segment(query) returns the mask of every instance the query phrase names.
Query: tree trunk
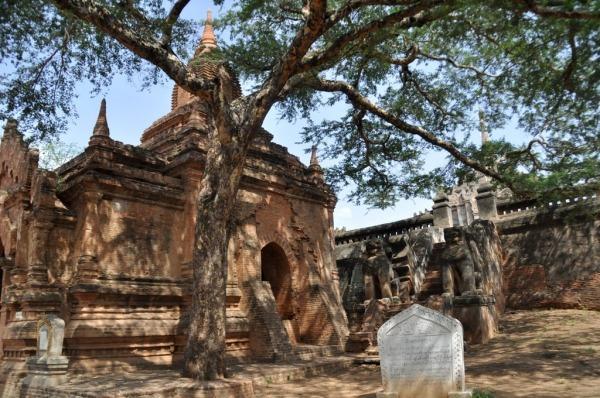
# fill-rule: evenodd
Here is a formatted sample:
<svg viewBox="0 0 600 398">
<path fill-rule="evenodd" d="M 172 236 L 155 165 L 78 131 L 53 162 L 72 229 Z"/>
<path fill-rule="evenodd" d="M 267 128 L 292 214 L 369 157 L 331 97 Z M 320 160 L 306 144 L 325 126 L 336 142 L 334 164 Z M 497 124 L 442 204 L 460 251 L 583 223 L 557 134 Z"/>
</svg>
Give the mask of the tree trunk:
<svg viewBox="0 0 600 398">
<path fill-rule="evenodd" d="M 193 271 L 192 301 L 189 316 L 189 333 L 184 358 L 183 376 L 201 380 L 212 380 L 226 376 L 225 359 L 226 311 L 227 251 L 232 223 L 233 210 L 246 156 L 250 133 L 235 132 L 217 122 L 209 135 L 206 162 L 197 205 L 197 219 L 195 233 L 195 243 L 192 263 Z"/>
</svg>

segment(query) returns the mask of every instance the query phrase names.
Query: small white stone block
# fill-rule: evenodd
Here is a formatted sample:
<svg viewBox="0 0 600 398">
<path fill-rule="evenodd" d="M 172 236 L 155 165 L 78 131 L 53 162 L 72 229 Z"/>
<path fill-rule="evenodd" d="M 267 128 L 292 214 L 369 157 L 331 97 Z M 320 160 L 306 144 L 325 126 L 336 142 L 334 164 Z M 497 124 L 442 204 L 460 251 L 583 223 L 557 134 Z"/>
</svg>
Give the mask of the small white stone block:
<svg viewBox="0 0 600 398">
<path fill-rule="evenodd" d="M 37 355 L 39 357 L 46 357 L 50 358 L 55 357 L 60 357 L 62 353 L 65 325 L 65 321 L 53 314 L 47 314 L 38 323 L 37 330 L 38 328 Z"/>
<path fill-rule="evenodd" d="M 62 355 L 65 324 L 64 320 L 54 315 L 51 314 L 43 316 L 38 323 L 37 328 L 37 354 L 26 359 L 28 374 L 23 381 L 24 385 L 43 388 L 59 385 L 66 382 L 66 377 L 69 361 L 67 357 Z"/>
<path fill-rule="evenodd" d="M 448 394 L 448 398 L 472 398 L 472 392 L 470 391 L 463 391 L 461 392 L 449 392 Z"/>
<path fill-rule="evenodd" d="M 398 394 L 395 392 L 387 392 L 381 391 L 376 393 L 376 398 L 398 398 Z"/>
</svg>

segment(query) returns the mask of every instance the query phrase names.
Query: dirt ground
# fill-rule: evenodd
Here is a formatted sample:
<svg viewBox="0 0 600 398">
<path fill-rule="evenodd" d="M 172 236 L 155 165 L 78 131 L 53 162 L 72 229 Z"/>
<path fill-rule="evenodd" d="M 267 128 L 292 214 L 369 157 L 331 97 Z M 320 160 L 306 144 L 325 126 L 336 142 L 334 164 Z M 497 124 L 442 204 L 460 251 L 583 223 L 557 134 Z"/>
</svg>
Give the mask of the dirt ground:
<svg viewBox="0 0 600 398">
<path fill-rule="evenodd" d="M 553 310 L 549 311 L 522 311 L 505 314 L 501 323 L 501 334 L 486 345 L 471 347 L 465 355 L 467 384 L 472 387 L 493 391 L 495 398 L 516 397 L 600 397 L 600 312 L 575 310 Z"/>
<path fill-rule="evenodd" d="M 579 310 L 551 310 L 547 311 L 520 311 L 506 313 L 501 321 L 500 334 L 487 344 L 467 347 L 465 355 L 467 388 L 489 392 L 494 398 L 531 397 L 551 398 L 578 397 L 600 397 L 600 312 Z M 255 388 L 256 396 L 277 398 L 298 397 L 339 397 L 370 398 L 375 396 L 375 392 L 381 389 L 381 380 L 378 366 L 358 366 L 349 370 L 284 384 L 271 384 Z"/>
</svg>

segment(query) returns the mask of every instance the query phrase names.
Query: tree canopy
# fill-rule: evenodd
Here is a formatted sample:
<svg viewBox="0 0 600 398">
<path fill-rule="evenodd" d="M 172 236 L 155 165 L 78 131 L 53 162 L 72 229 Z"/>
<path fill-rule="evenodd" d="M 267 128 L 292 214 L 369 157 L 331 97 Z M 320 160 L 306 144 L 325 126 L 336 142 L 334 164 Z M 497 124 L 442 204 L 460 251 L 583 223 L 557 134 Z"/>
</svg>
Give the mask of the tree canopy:
<svg viewBox="0 0 600 398">
<path fill-rule="evenodd" d="M 469 179 L 476 177 L 446 143 L 502 176 L 505 184 L 526 196 L 573 193 L 581 188 L 598 190 L 599 143 L 599 35 L 598 10 L 600 2 L 463 1 L 455 2 L 399 2 L 358 1 L 328 3 L 340 13 L 344 5 L 357 8 L 340 18 L 340 22 L 315 45 L 307 57 L 316 78 L 284 99 L 279 105 L 284 115 L 292 118 L 300 115 L 309 117 L 316 107 L 343 100 L 350 105 L 343 118 L 313 124 L 303 132 L 305 141 L 320 142 L 326 155 L 339 161 L 328 172 L 332 182 L 357 184 L 352 196 L 357 201 L 383 206 L 394 204 L 400 196 L 429 195 L 433 186 L 451 185 L 456 174 Z M 228 49 L 229 56 L 248 78 L 264 77 L 285 49 L 302 18 L 300 6 L 289 3 L 259 7 L 260 2 L 245 2 L 228 13 L 225 22 L 233 29 L 235 41 Z M 526 144 L 518 145 L 502 139 L 487 143 L 482 149 L 468 142 L 469 134 L 479 131 L 479 111 L 491 130 L 517 124 Z M 424 156 L 430 149 L 447 149 L 452 156 L 448 166 L 424 172 Z M 406 15 L 421 19 L 408 28 L 393 20 Z"/>
<path fill-rule="evenodd" d="M 430 194 L 433 188 L 453 183 L 454 176 L 474 179 L 468 159 L 494 172 L 519 193 L 530 196 L 598 187 L 600 140 L 598 130 L 600 1 L 481 1 L 339 0 L 327 2 L 318 38 L 310 44 L 291 83 L 275 102 L 283 117 L 293 120 L 302 116 L 312 123 L 302 132 L 304 141 L 319 143 L 322 154 L 336 161 L 327 173 L 332 184 L 354 183 L 353 200 L 383 207 L 394 203 L 398 198 Z M 0 54 L 4 72 L 0 77 L 0 118 L 17 117 L 33 139 L 48 139 L 64 130 L 66 120 L 74 114 L 75 84 L 88 80 L 98 89 L 108 85 L 115 74 L 142 75 L 146 84 L 156 84 L 163 75 L 182 74 L 169 64 L 169 57 L 184 63 L 197 39 L 198 22 L 177 18 L 189 1 L 79 1 L 7 0 L 0 5 Z M 294 44 L 296 36 L 310 20 L 310 3 L 294 0 L 269 1 L 249 0 L 226 5 L 228 9 L 217 25 L 231 37 L 221 42 L 218 56 L 230 63 L 255 93 Z M 478 131 L 478 110 L 484 114 L 490 130 L 516 125 L 527 137 L 518 145 L 498 138 L 480 148 L 472 144 L 468 136 Z M 347 103 L 347 110 L 341 119 L 312 122 L 314 111 L 337 102 Z M 450 154 L 447 166 L 424 170 L 424 157 L 428 152 L 442 149 Z M 146 41 L 144 51 L 132 50 L 127 41 Z M 68 7 L 89 8 L 87 17 Z M 90 18 L 103 19 L 104 28 L 96 26 Z M 123 32 L 136 33 L 129 39 Z"/>
</svg>

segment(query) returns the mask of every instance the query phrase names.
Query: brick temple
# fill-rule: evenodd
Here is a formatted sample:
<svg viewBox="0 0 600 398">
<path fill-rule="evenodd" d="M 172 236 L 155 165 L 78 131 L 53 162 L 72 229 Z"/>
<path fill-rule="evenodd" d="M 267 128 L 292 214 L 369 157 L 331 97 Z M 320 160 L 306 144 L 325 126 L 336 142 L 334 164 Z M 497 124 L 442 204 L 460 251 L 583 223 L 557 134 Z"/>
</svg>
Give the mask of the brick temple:
<svg viewBox="0 0 600 398">
<path fill-rule="evenodd" d="M 0 321 L 1 364 L 3 377 L 25 369 L 25 359 L 36 353 L 36 324 L 43 314 L 54 314 L 65 320 L 64 353 L 69 359 L 69 371 L 104 371 L 178 365 L 186 342 L 186 311 L 190 304 L 191 265 L 196 217 L 196 200 L 201 187 L 210 110 L 204 101 L 175 86 L 171 111 L 144 130 L 138 147 L 111 140 L 104 100 L 85 151 L 53 172 L 38 168 L 38 152 L 27 144 L 14 121 L 7 122 L 0 146 L 0 258 L 2 269 L 2 303 Z M 259 130 L 250 149 L 238 197 L 234 231 L 229 245 L 227 295 L 227 358 L 229 362 L 283 359 L 340 349 L 348 332 L 337 284 L 332 216 L 336 198 L 325 182 L 315 152 L 308 167 L 281 146 L 272 142 L 272 134 Z M 216 69 L 204 56 L 218 45 L 209 20 L 193 59 L 198 71 L 210 80 Z M 241 96 L 239 83 L 231 71 L 232 96 Z"/>
<path fill-rule="evenodd" d="M 334 234 L 333 212 L 337 198 L 325 182 L 314 148 L 308 167 L 273 140 L 269 131 L 257 131 L 248 154 L 235 209 L 234 226 L 228 249 L 226 348 L 228 364 L 285 364 L 281 380 L 298 376 L 289 364 L 347 352 L 358 353 L 370 363 L 377 355 L 376 331 L 386 320 L 416 303 L 461 320 L 467 344 L 486 343 L 498 332 L 498 322 L 505 309 L 559 308 L 600 309 L 600 200 L 596 194 L 546 203 L 518 199 L 505 189 L 497 192 L 485 177 L 436 194 L 432 209 L 406 219 Z M 92 388 L 97 374 L 121 370 L 130 375 L 143 374 L 135 370 L 151 370 L 181 383 L 178 372 L 187 338 L 195 225 L 207 147 L 207 131 L 213 120 L 208 102 L 174 86 L 171 110 L 142 132 L 140 146 L 127 145 L 111 139 L 105 100 L 84 152 L 53 171 L 38 168 L 39 153 L 28 144 L 15 121 L 7 121 L 0 145 L 0 262 L 1 272 L 0 343 L 0 392 L 6 396 L 49 396 L 48 384 L 52 379 L 57 392 L 67 384 L 66 374 L 89 374 Z M 219 74 L 230 99 L 241 97 L 241 89 L 233 68 L 218 68 L 209 55 L 218 45 L 209 19 L 189 66 L 209 81 Z M 243 385 L 229 394 L 225 389 L 197 396 L 242 396 Z M 307 375 L 333 368 L 334 361 L 310 368 Z M 44 354 L 52 339 L 59 341 L 51 361 Z M 81 396 L 76 383 L 60 396 Z M 351 366 L 355 358 L 338 356 L 340 366 Z M 60 329 L 60 339 L 48 331 L 51 326 Z M 482 129 L 482 143 L 490 136 Z"/>
</svg>

